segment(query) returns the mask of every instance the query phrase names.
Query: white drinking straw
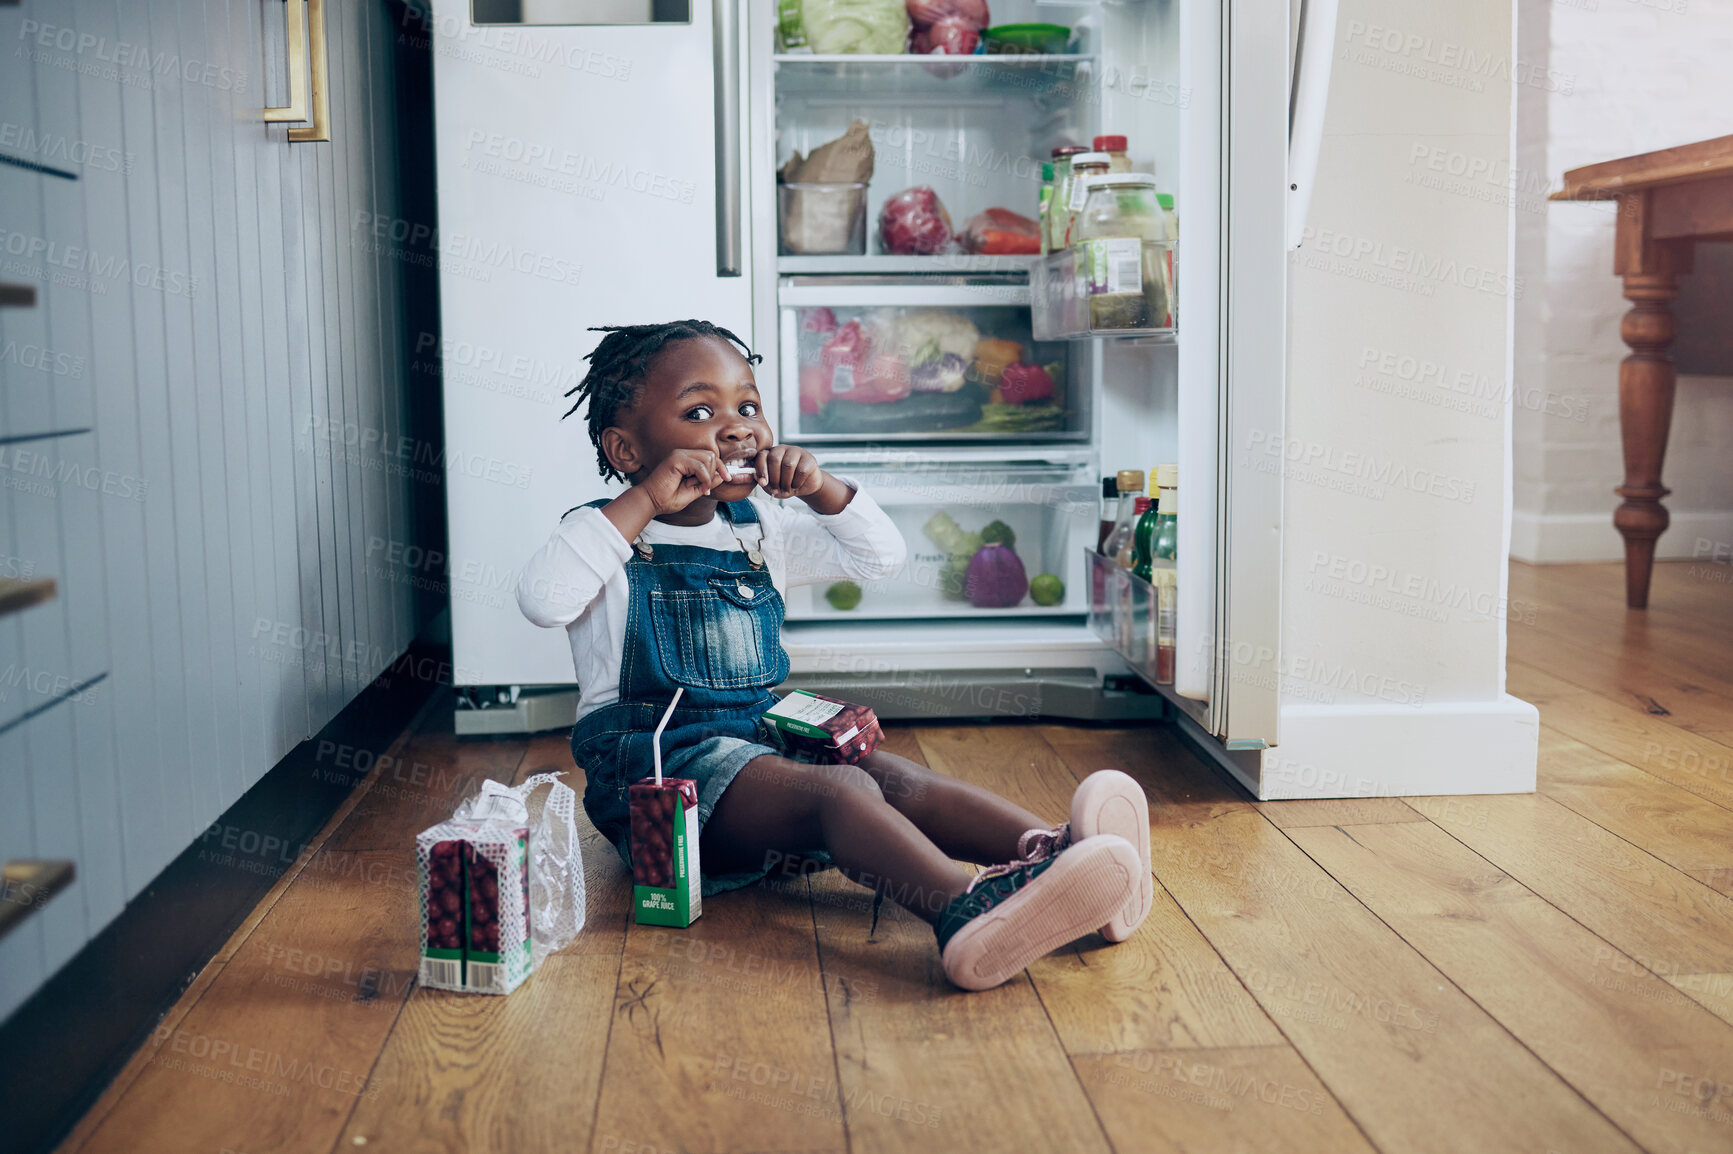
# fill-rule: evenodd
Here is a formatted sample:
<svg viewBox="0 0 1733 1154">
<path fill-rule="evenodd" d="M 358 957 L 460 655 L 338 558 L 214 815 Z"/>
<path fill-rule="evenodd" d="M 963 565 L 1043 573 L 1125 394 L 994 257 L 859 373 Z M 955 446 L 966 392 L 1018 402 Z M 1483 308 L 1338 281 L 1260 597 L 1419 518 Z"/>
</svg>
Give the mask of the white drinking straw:
<svg viewBox="0 0 1733 1154">
<path fill-rule="evenodd" d="M 683 693 L 683 686 L 677 688 L 671 701 L 654 732 L 653 739 L 653 751 L 655 778 L 657 786 L 662 785 L 662 757 L 660 747 L 660 737 Z"/>
</svg>

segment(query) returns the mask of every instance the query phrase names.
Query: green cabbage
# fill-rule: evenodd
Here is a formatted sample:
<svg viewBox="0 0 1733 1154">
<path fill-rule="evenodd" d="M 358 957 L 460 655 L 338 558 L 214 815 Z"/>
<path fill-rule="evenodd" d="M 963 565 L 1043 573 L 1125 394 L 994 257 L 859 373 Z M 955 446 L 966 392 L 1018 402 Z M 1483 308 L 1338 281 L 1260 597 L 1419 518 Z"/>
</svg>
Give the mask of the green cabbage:
<svg viewBox="0 0 1733 1154">
<path fill-rule="evenodd" d="M 900 54 L 904 52 L 909 30 L 909 21 L 904 0 L 778 0 L 779 32 L 785 48 L 808 46 L 816 54 Z"/>
</svg>

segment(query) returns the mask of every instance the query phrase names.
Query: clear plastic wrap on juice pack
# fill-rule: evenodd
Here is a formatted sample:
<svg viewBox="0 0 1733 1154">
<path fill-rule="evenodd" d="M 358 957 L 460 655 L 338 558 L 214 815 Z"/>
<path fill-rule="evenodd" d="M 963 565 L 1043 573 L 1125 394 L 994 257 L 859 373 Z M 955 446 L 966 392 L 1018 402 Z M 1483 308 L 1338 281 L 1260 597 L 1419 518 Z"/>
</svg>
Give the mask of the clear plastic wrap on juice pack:
<svg viewBox="0 0 1733 1154">
<path fill-rule="evenodd" d="M 419 977 L 423 986 L 468 992 L 506 994 L 522 983 L 547 955 L 569 944 L 582 928 L 585 915 L 584 877 L 575 818 L 575 792 L 558 780 L 560 774 L 538 774 L 516 787 L 484 780 L 479 793 L 460 804 L 453 817 L 417 835 L 422 933 Z M 544 784 L 551 788 L 538 800 L 531 797 Z"/>
</svg>

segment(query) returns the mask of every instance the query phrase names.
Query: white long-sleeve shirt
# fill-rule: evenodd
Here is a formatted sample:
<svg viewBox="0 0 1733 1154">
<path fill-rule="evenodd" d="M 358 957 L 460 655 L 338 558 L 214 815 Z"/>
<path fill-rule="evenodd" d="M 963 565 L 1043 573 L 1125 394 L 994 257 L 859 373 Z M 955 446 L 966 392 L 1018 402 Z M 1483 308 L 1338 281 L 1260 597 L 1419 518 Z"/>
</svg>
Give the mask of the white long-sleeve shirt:
<svg viewBox="0 0 1733 1154">
<path fill-rule="evenodd" d="M 580 692 L 577 718 L 618 699 L 629 598 L 626 564 L 634 549 L 598 508 L 581 508 L 566 514 L 545 546 L 529 560 L 519 575 L 516 593 L 521 612 L 537 626 L 567 628 Z M 766 570 L 780 595 L 793 585 L 848 579 L 872 581 L 894 574 L 904 563 L 907 545 L 885 512 L 851 481 L 841 477 L 857 492 L 837 515 L 818 515 L 800 500 L 778 501 L 757 492 L 750 498 L 764 531 L 762 549 Z M 706 525 L 680 526 L 652 520 L 638 539 L 646 545 L 688 545 L 732 552 L 743 552 L 741 542 L 758 545 L 758 528 L 749 524 L 732 527 L 720 511 Z"/>
</svg>

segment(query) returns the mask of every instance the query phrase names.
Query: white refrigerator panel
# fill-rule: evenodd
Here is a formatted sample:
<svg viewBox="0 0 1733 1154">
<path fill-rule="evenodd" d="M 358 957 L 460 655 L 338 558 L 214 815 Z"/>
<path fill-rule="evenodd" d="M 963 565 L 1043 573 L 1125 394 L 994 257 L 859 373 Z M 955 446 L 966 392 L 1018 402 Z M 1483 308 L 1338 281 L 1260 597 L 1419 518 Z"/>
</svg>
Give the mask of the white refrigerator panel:
<svg viewBox="0 0 1733 1154">
<path fill-rule="evenodd" d="M 628 26 L 472 26 L 467 0 L 437 0 L 427 26 L 434 40 L 439 222 L 367 221 L 379 242 L 400 248 L 404 259 L 439 260 L 443 333 L 420 336 L 416 368 L 428 371 L 442 353 L 450 558 L 425 558 L 425 578 L 450 583 L 455 679 L 463 685 L 571 683 L 574 670 L 565 633 L 531 626 L 519 613 L 514 600 L 515 571 L 546 539 L 565 510 L 606 493 L 581 414 L 561 420 L 599 335 L 587 327 L 695 317 L 715 321 L 753 342 L 749 257 L 737 276 L 718 276 L 717 138 L 714 29 L 710 2 L 693 3 L 693 23 Z M 742 240 L 750 238 L 750 213 L 741 206 Z"/>
</svg>

